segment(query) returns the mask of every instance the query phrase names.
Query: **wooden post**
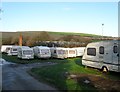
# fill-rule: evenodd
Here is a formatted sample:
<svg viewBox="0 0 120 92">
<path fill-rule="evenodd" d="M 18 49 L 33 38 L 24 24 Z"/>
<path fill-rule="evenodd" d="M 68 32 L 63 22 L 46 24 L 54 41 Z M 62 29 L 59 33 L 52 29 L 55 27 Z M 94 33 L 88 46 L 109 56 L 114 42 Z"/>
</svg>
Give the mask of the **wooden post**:
<svg viewBox="0 0 120 92">
<path fill-rule="evenodd" d="M 20 35 L 19 38 L 19 46 L 22 46 L 22 35 Z"/>
</svg>

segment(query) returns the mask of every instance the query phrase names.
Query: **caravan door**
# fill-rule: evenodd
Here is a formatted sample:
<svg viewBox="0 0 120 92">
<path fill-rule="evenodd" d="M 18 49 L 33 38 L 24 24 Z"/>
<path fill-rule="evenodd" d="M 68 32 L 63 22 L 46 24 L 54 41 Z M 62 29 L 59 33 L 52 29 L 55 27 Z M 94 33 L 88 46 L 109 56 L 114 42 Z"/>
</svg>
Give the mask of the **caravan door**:
<svg viewBox="0 0 120 92">
<path fill-rule="evenodd" d="M 103 60 L 104 64 L 112 64 L 112 60 L 113 62 L 112 57 L 113 59 L 112 55 L 112 51 L 110 50 L 114 47 L 111 45 L 107 46 L 105 46 L 104 58 L 104 62 Z"/>
<path fill-rule="evenodd" d="M 118 45 L 115 45 L 114 43 L 113 50 L 113 56 L 112 54 L 113 58 L 112 62 L 113 60 L 113 64 L 118 64 L 119 55 L 118 52 Z"/>
</svg>

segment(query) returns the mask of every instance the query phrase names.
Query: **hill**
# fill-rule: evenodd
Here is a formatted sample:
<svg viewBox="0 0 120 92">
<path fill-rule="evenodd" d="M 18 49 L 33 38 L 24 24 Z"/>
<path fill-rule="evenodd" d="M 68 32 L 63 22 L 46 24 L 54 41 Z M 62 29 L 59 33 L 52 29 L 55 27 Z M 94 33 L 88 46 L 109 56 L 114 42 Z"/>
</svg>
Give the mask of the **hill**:
<svg viewBox="0 0 120 92">
<path fill-rule="evenodd" d="M 18 37 L 20 34 L 24 36 L 34 36 L 39 34 L 44 31 L 24 31 L 22 32 L 1 32 L 2 36 L 2 38 L 7 38 L 12 37 L 15 36 L 13 37 Z M 94 37 L 100 37 L 100 35 L 90 34 L 81 33 L 67 32 L 56 32 L 46 31 L 49 35 L 53 36 L 58 37 L 69 35 L 74 35 L 81 36 Z"/>
<path fill-rule="evenodd" d="M 23 37 L 23 45 L 32 46 L 39 45 L 43 45 L 52 46 L 54 42 L 55 45 L 56 43 L 56 46 L 67 46 L 65 47 L 71 46 L 69 47 L 76 46 L 86 46 L 86 44 L 88 44 L 90 42 L 97 41 L 102 39 L 103 41 L 103 37 L 99 35 L 91 34 L 80 33 L 68 32 L 59 32 L 43 31 L 24 31 L 20 32 L 1 32 L 2 36 L 2 44 L 14 44 L 18 45 L 19 41 L 19 36 L 22 35 Z M 104 35 L 104 38 L 105 40 L 111 37 L 105 37 Z M 57 42 L 57 43 L 55 42 L 56 40 Z M 45 43 L 48 42 L 50 43 Z"/>
</svg>

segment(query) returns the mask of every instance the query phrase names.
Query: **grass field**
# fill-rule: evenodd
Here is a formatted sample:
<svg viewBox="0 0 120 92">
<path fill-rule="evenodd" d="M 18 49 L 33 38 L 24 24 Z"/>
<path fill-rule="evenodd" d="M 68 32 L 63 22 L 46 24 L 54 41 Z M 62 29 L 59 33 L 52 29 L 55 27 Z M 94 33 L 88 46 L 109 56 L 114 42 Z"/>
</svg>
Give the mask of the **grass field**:
<svg viewBox="0 0 120 92">
<path fill-rule="evenodd" d="M 65 60 L 57 59 L 41 59 L 37 58 L 29 60 L 23 59 L 23 60 L 16 57 L 18 56 L 9 56 L 6 54 L 2 54 L 2 59 L 3 57 L 6 61 L 15 63 L 22 64 L 34 63 L 38 62 L 42 63 L 47 62 L 55 62 L 60 63 L 64 61 Z"/>
<path fill-rule="evenodd" d="M 101 35 L 90 34 L 84 33 L 80 33 L 68 32 L 47 32 L 51 34 L 62 35 L 75 35 L 84 36 L 95 37 L 99 37 Z"/>
<path fill-rule="evenodd" d="M 105 81 L 103 80 L 107 79 L 120 80 L 120 76 L 118 76 L 118 74 L 112 72 L 112 73 L 110 72 L 106 74 L 105 74 L 100 71 L 96 69 L 90 68 L 85 68 L 81 63 L 81 58 L 74 58 L 70 59 L 67 59 L 67 62 L 66 59 L 64 63 L 62 63 L 52 66 L 47 66 L 43 68 L 44 67 L 40 68 L 33 68 L 31 71 L 33 75 L 37 76 L 37 79 L 41 81 L 42 78 L 42 81 L 49 83 L 49 84 L 54 86 L 61 90 L 78 90 L 85 91 L 87 92 L 88 90 L 97 91 L 98 89 L 94 86 L 93 85 L 93 84 L 88 85 L 83 82 L 79 82 L 80 80 L 84 81 L 81 79 L 87 78 L 88 80 L 88 76 L 93 76 L 93 81 L 94 79 L 95 81 L 96 77 L 101 77 L 97 80 L 100 80 L 100 78 L 104 78 L 101 80 Z M 70 78 L 69 74 L 70 75 L 76 76 L 87 75 L 87 77 L 82 77 L 78 80 L 77 78 Z M 94 78 L 95 76 L 95 79 Z"/>
</svg>

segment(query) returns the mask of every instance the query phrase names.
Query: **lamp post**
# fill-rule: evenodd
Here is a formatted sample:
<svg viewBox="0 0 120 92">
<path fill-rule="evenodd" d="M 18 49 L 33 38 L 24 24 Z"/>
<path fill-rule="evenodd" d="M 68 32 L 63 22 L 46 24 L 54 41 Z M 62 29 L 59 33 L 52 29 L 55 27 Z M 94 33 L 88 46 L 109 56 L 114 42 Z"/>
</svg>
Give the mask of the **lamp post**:
<svg viewBox="0 0 120 92">
<path fill-rule="evenodd" d="M 104 29 L 103 31 L 104 25 L 103 23 L 102 25 L 102 40 L 103 38 L 103 33 Z"/>
</svg>

